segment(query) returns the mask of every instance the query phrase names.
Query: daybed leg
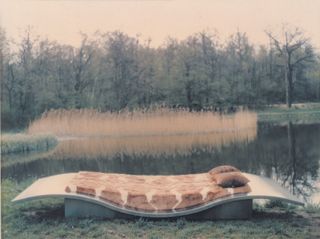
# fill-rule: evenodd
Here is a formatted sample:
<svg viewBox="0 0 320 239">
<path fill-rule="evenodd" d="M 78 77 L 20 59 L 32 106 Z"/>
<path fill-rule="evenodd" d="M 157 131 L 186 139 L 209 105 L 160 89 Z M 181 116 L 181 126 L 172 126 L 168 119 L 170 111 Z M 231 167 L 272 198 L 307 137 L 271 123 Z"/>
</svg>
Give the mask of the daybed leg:
<svg viewBox="0 0 320 239">
<path fill-rule="evenodd" d="M 194 215 L 190 215 L 191 220 L 192 219 L 196 219 L 200 220 L 202 219 L 206 220 L 223 219 L 246 219 L 251 218 L 252 214 L 252 199 L 248 199 L 246 200 L 242 200 L 225 203 L 221 205 L 212 208 Z"/>
<path fill-rule="evenodd" d="M 81 200 L 80 200 L 65 198 L 64 203 L 65 218 L 74 218 L 95 217 L 114 218 L 113 212 L 102 206 L 97 204 L 95 204 Z"/>
<path fill-rule="evenodd" d="M 84 218 L 88 217 L 101 218 L 106 218 L 110 219 L 117 218 L 131 218 L 130 215 L 123 214 L 112 210 L 98 204 L 93 203 L 82 200 L 73 199 L 67 198 L 65 198 L 64 203 L 64 209 L 65 217 L 68 218 Z"/>
<path fill-rule="evenodd" d="M 199 220 L 230 219 L 247 219 L 251 217 L 252 213 L 252 199 L 248 199 L 246 200 L 242 200 L 225 203 L 202 212 L 187 216 L 185 217 L 187 218 Z M 83 218 L 88 217 L 113 219 L 114 218 L 123 218 L 130 219 L 134 218 L 134 216 L 114 211 L 98 204 L 93 203 L 82 200 L 75 199 L 65 198 L 65 218 Z"/>
</svg>

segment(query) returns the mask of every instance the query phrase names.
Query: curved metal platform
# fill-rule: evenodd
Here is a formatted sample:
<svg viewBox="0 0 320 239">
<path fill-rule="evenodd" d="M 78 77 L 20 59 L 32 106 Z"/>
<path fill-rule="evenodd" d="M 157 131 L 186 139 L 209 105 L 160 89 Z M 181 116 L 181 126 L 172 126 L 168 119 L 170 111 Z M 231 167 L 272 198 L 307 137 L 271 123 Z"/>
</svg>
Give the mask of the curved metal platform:
<svg viewBox="0 0 320 239">
<path fill-rule="evenodd" d="M 86 215 L 95 216 L 93 215 L 101 216 L 105 215 L 111 218 L 121 216 L 131 216 L 155 218 L 166 218 L 204 214 L 215 209 L 215 213 L 223 211 L 218 218 L 241 218 L 241 214 L 251 215 L 252 199 L 269 199 L 280 200 L 285 202 L 303 206 L 304 203 L 285 189 L 271 179 L 247 173 L 242 173 L 251 181 L 247 184 L 251 187 L 251 192 L 246 194 L 237 194 L 212 201 L 208 203 L 191 208 L 167 212 L 153 212 L 139 211 L 122 207 L 109 203 L 98 198 L 75 193 L 68 193 L 64 191 L 70 180 L 78 173 L 68 173 L 42 178 L 36 181 L 11 201 L 14 202 L 24 202 L 30 200 L 52 197 L 56 197 L 65 198 L 65 216 L 81 216 Z M 233 208 L 232 210 L 240 212 L 237 214 L 230 214 L 228 208 Z M 79 213 L 75 212 L 79 209 Z"/>
</svg>

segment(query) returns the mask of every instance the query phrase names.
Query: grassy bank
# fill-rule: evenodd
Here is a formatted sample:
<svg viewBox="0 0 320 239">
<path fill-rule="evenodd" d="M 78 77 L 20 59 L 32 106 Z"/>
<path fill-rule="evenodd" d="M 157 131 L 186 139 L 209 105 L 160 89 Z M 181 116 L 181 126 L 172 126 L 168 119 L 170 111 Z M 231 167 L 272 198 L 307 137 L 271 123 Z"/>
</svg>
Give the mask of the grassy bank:
<svg viewBox="0 0 320 239">
<path fill-rule="evenodd" d="M 46 158 L 53 154 L 55 148 L 53 148 L 46 151 L 34 151 L 26 153 L 15 153 L 5 154 L 1 155 L 1 167 L 4 168 L 9 166 L 14 165 L 18 163 L 28 163 Z"/>
<path fill-rule="evenodd" d="M 148 221 L 144 220 L 108 220 L 88 219 L 66 220 L 63 216 L 63 200 L 44 200 L 12 205 L 9 201 L 28 185 L 32 182 L 32 180 L 19 184 L 6 180 L 2 182 L 2 238 L 22 238 L 26 239 L 31 238 L 319 238 L 320 234 L 319 224 L 320 222 L 320 212 L 319 207 L 310 207 L 306 210 L 299 209 L 255 208 L 252 220 L 234 221 L 187 221 L 183 219 L 173 220 Z"/>
<path fill-rule="evenodd" d="M 288 109 L 285 105 L 276 105 L 268 106 L 263 109 L 258 111 L 258 122 L 270 122 L 279 123 L 291 121 L 293 123 L 320 123 L 320 103 L 307 103 L 305 104 L 292 104 L 292 108 Z"/>
<path fill-rule="evenodd" d="M 1 135 L 1 154 L 18 153 L 22 152 L 39 151 L 47 150 L 55 146 L 58 142 L 56 138 L 54 136 L 50 135 L 37 135 L 17 134 L 5 134 Z"/>
</svg>

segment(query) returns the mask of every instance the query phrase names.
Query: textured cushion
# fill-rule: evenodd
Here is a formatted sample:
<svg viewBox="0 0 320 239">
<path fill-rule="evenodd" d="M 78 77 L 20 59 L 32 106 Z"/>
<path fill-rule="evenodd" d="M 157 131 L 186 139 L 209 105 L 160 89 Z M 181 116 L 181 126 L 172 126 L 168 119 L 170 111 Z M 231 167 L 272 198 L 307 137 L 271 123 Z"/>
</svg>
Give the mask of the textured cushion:
<svg viewBox="0 0 320 239">
<path fill-rule="evenodd" d="M 223 166 L 219 166 L 214 168 L 209 171 L 209 174 L 213 176 L 214 175 L 222 173 L 233 172 L 239 172 L 241 171 L 236 168 L 232 166 L 228 165 L 221 165 Z"/>
<path fill-rule="evenodd" d="M 182 210 L 204 204 L 217 199 L 240 193 L 246 193 L 250 192 L 250 187 L 235 187 L 247 182 L 240 172 L 221 173 L 213 175 L 206 173 L 184 175 L 158 176 L 133 175 L 91 172 L 78 172 L 66 187 L 65 191 L 69 193 L 74 193 L 96 198 L 119 207 L 141 211 L 156 212 L 176 210 Z M 226 186 L 226 189 L 216 183 Z"/>
<path fill-rule="evenodd" d="M 212 178 L 218 185 L 224 188 L 238 187 L 246 185 L 249 181 L 248 179 L 239 172 L 229 172 L 227 173 L 222 173 L 213 175 Z"/>
</svg>

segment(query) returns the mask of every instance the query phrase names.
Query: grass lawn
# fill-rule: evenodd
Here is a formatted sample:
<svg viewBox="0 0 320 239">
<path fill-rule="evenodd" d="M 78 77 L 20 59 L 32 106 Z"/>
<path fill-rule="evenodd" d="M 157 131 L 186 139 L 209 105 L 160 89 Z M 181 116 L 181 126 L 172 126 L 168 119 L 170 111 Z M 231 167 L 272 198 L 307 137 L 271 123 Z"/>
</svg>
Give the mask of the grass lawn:
<svg viewBox="0 0 320 239">
<path fill-rule="evenodd" d="M 2 185 L 2 238 L 25 238 L 23 239 L 34 238 L 320 238 L 320 210 L 318 206 L 310 207 L 303 209 L 289 207 L 285 209 L 256 207 L 253 216 L 251 220 L 227 221 L 187 221 L 183 219 L 173 220 L 145 220 L 141 219 L 133 220 L 109 220 L 87 219 L 65 219 L 63 215 L 63 201 L 60 199 L 51 199 L 41 200 L 20 204 L 13 204 L 9 201 L 13 198 L 34 180 L 29 180 L 20 184 L 17 184 L 9 180 L 3 180 Z"/>
<path fill-rule="evenodd" d="M 320 123 L 320 103 L 307 103 L 305 104 L 292 104 L 292 108 L 288 109 L 285 105 L 274 105 L 266 107 L 262 110 L 257 111 L 258 115 L 258 120 L 261 122 L 270 122 L 279 123 L 291 121 L 293 123 Z"/>
</svg>

